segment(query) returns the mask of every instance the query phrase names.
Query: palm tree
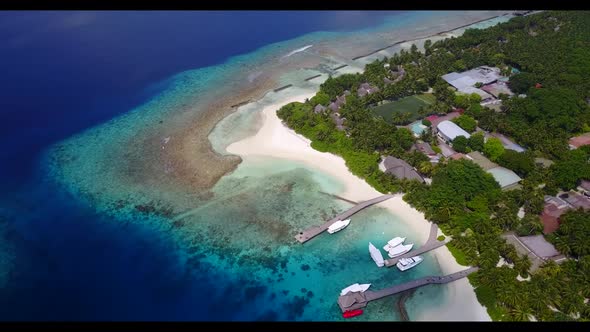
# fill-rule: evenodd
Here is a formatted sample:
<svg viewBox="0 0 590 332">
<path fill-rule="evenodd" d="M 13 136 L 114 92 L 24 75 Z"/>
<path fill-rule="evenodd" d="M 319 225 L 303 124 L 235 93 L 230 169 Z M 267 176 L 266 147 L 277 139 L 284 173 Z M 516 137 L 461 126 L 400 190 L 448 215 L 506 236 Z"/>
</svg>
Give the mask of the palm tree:
<svg viewBox="0 0 590 332">
<path fill-rule="evenodd" d="M 510 314 L 511 318 L 515 321 L 529 321 L 529 316 L 532 315 L 529 309 L 530 308 L 528 308 L 521 304 L 519 304 L 512 309 L 510 310 Z"/>
</svg>

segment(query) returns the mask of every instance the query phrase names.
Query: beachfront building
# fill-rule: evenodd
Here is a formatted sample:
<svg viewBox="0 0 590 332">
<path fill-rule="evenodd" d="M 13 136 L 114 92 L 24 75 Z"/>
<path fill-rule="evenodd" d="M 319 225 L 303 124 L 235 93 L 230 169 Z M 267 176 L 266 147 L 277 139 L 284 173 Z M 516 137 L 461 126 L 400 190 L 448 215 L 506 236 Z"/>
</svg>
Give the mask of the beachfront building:
<svg viewBox="0 0 590 332">
<path fill-rule="evenodd" d="M 590 145 L 590 133 L 586 133 L 569 139 L 569 148 L 573 150 L 586 145 Z"/>
<path fill-rule="evenodd" d="M 329 105 L 328 108 L 333 112 L 338 112 L 341 106 L 345 104 L 346 102 L 346 93 L 342 94 L 344 95 L 338 96 L 337 96 L 336 100 Z"/>
<path fill-rule="evenodd" d="M 452 143 L 455 138 L 459 136 L 463 136 L 468 139 L 471 135 L 451 121 L 446 120 L 441 122 L 437 126 L 437 136 L 443 140 L 448 143 Z"/>
<path fill-rule="evenodd" d="M 325 112 L 326 111 L 326 107 L 320 104 L 316 105 L 314 109 L 314 113 L 318 114 L 321 113 Z"/>
<path fill-rule="evenodd" d="M 418 173 L 414 168 L 405 161 L 401 159 L 388 156 L 381 161 L 379 167 L 383 172 L 394 175 L 397 179 L 404 179 L 417 180 L 424 183 L 424 180 Z"/>
<path fill-rule="evenodd" d="M 359 97 L 363 97 L 370 94 L 380 91 L 378 87 L 374 86 L 376 87 L 371 86 L 369 83 L 362 83 L 358 89 L 357 90 L 357 94 Z"/>
</svg>

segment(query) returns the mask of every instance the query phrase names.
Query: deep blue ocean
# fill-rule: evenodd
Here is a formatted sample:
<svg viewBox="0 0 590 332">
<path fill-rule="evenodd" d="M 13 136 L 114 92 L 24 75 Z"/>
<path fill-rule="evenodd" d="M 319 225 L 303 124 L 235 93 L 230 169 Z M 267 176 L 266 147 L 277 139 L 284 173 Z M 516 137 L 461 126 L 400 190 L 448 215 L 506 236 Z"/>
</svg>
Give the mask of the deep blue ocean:
<svg viewBox="0 0 590 332">
<path fill-rule="evenodd" d="M 388 12 L 123 12 L 0 12 L 0 228 L 4 228 L 3 243 L 9 244 L 14 257 L 7 283 L 0 290 L 0 320 L 219 320 L 231 318 L 232 308 L 210 311 L 201 309 L 202 297 L 195 296 L 194 281 L 175 274 L 177 261 L 171 241 L 134 226 L 123 228 L 114 226 L 87 206 L 80 205 L 75 197 L 69 197 L 47 180 L 40 162 L 44 151 L 52 144 L 132 109 L 163 89 L 165 80 L 182 71 L 219 64 L 230 56 L 247 53 L 265 45 L 316 31 L 348 31 L 376 25 L 384 18 L 396 14 Z"/>
</svg>

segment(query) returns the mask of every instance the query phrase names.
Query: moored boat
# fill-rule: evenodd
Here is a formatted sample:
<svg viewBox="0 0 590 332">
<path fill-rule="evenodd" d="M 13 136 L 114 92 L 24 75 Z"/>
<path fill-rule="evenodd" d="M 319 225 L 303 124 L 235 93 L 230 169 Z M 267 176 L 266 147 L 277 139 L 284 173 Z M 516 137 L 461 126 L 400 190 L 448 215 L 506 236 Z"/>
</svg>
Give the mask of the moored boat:
<svg viewBox="0 0 590 332">
<path fill-rule="evenodd" d="M 343 314 L 343 318 L 350 318 L 358 316 L 363 314 L 363 310 L 361 309 L 355 309 L 357 310 L 353 310 L 345 311 Z"/>
<path fill-rule="evenodd" d="M 350 292 L 363 292 L 367 290 L 371 285 L 372 284 L 360 284 L 356 283 L 347 287 L 342 290 L 340 295 L 342 296 L 345 295 Z"/>
<path fill-rule="evenodd" d="M 398 237 L 396 237 L 387 242 L 387 244 L 382 248 L 386 251 L 388 251 L 404 242 L 406 238 Z"/>
<path fill-rule="evenodd" d="M 423 258 L 420 256 L 413 256 L 415 257 L 407 258 L 401 258 L 396 265 L 400 271 L 405 271 L 413 267 L 414 267 L 423 261 Z"/>
<path fill-rule="evenodd" d="M 383 267 L 385 264 L 384 259 L 381 252 L 370 242 L 369 243 L 369 249 L 371 257 L 374 260 L 378 267 Z"/>
<path fill-rule="evenodd" d="M 351 220 L 349 219 L 345 219 L 347 220 L 338 220 L 328 227 L 328 233 L 332 234 L 341 230 L 348 226 Z"/>
<path fill-rule="evenodd" d="M 410 244 L 406 245 L 399 245 L 395 247 L 390 249 L 388 252 L 388 256 L 391 258 L 393 258 L 404 254 L 408 252 L 413 248 L 413 244 Z"/>
</svg>

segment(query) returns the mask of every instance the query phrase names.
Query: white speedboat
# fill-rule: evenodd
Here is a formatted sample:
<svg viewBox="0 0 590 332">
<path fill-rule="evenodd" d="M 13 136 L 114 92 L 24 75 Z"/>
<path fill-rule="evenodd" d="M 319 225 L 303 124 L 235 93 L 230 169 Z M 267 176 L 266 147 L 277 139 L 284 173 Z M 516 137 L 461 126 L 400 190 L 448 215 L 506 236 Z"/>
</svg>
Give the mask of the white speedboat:
<svg viewBox="0 0 590 332">
<path fill-rule="evenodd" d="M 369 243 L 369 249 L 371 257 L 374 260 L 378 267 L 383 267 L 385 264 L 384 259 L 381 252 L 370 242 Z"/>
<path fill-rule="evenodd" d="M 405 271 L 417 265 L 423 261 L 423 258 L 420 256 L 414 256 L 416 257 L 406 258 L 401 258 L 396 265 L 400 271 Z"/>
<path fill-rule="evenodd" d="M 408 252 L 413 248 L 413 244 L 409 244 L 407 245 L 399 245 L 390 249 L 388 252 L 388 256 L 391 258 L 393 258 L 404 254 Z"/>
<path fill-rule="evenodd" d="M 386 251 L 388 251 L 404 242 L 406 238 L 398 237 L 396 237 L 387 242 L 387 244 L 382 248 Z"/>
<path fill-rule="evenodd" d="M 372 284 L 360 284 L 356 283 L 354 284 L 349 286 L 345 288 L 341 291 L 341 296 L 345 295 L 350 292 L 363 292 L 367 290 L 371 285 Z"/>
<path fill-rule="evenodd" d="M 341 230 L 348 226 L 351 220 L 349 219 L 345 219 L 347 220 L 339 220 L 334 223 L 328 227 L 328 233 L 332 234 Z"/>
</svg>

